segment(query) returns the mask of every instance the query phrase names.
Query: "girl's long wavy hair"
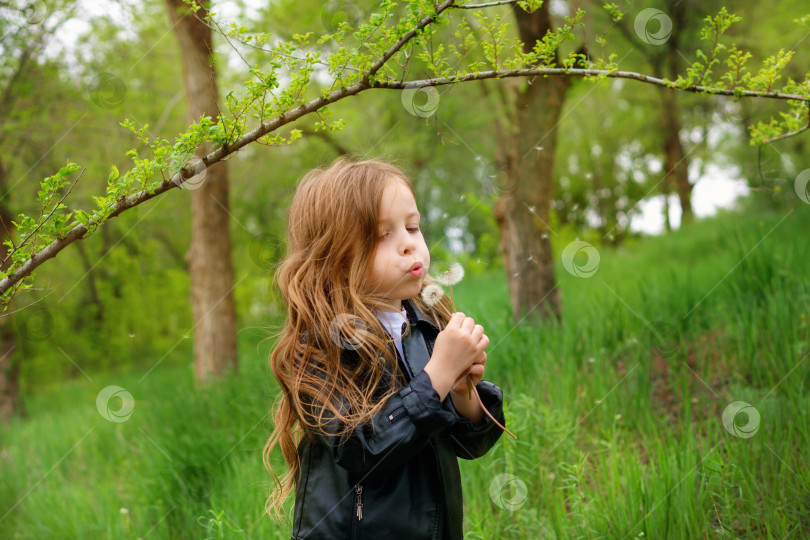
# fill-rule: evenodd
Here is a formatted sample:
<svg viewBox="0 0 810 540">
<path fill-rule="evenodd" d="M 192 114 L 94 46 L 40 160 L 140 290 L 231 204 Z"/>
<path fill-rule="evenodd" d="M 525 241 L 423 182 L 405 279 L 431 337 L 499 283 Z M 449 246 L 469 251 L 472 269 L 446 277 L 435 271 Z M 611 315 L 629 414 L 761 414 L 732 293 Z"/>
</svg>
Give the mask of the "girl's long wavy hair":
<svg viewBox="0 0 810 540">
<path fill-rule="evenodd" d="M 313 433 L 325 432 L 328 424 L 339 421 L 340 431 L 328 430 L 338 438 L 362 426 L 371 426 L 371 419 L 407 381 L 398 364 L 394 343 L 372 310 L 382 303 L 385 291 L 370 291 L 366 285 L 372 266 L 379 230 L 379 217 L 383 191 L 392 182 L 402 182 L 416 196 L 408 177 L 395 165 L 374 159 L 357 160 L 349 156 L 341 156 L 325 169 L 317 168 L 306 173 L 300 180 L 290 205 L 287 218 L 286 256 L 276 265 L 273 279 L 287 307 L 287 315 L 275 347 L 270 356 L 270 366 L 282 390 L 275 401 L 274 429 L 264 448 L 262 461 L 275 480 L 264 510 L 278 522 L 282 522 L 284 501 L 297 487 L 300 468 L 298 447 L 303 437 L 314 440 Z M 452 315 L 451 303 L 447 295 L 431 307 L 418 295 L 408 301 L 442 330 Z M 288 467 L 280 480 L 271 467 L 271 452 L 278 443 Z M 423 287 L 436 281 L 426 273 Z M 355 351 L 350 355 L 340 354 L 347 349 Z"/>
</svg>

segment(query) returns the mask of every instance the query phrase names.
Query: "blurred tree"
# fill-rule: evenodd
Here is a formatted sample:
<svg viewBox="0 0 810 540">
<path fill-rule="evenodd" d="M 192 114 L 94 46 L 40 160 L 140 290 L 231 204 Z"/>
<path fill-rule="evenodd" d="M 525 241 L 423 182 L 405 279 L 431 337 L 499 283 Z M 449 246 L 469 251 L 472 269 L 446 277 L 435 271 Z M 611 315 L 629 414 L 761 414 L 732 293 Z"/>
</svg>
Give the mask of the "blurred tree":
<svg viewBox="0 0 810 540">
<path fill-rule="evenodd" d="M 572 90 L 559 128 L 562 133 L 557 153 L 558 162 L 555 168 L 555 197 L 552 203 L 552 221 L 556 220 L 560 228 L 573 228 L 577 231 L 596 228 L 605 243 L 619 245 L 630 233 L 631 218 L 639 213 L 637 203 L 653 190 L 662 166 L 655 140 L 655 129 L 649 119 L 656 107 L 652 89 L 636 85 L 626 85 L 621 81 L 607 81 L 596 84 L 596 88 L 580 85 Z"/>
<path fill-rule="evenodd" d="M 632 25 L 644 29 L 640 37 L 624 18 L 613 22 L 630 45 L 641 55 L 652 75 L 659 78 L 667 77 L 673 80 L 681 73 L 684 60 L 693 55 L 700 42 L 699 35 L 704 13 L 714 13 L 720 6 L 720 2 L 696 2 L 680 0 L 667 0 L 655 6 L 649 5 L 636 15 Z M 656 90 L 660 98 L 659 114 L 655 116 L 659 122 L 664 162 L 661 190 L 664 196 L 664 223 L 667 231 L 672 231 L 669 204 L 670 194 L 674 188 L 680 202 L 682 224 L 689 224 L 694 218 L 691 201 L 692 187 L 688 173 L 690 161 L 682 141 L 681 101 L 677 93 L 659 86 Z"/>
<path fill-rule="evenodd" d="M 200 160 L 211 152 L 213 145 L 207 141 L 197 149 L 197 175 L 184 181 L 181 187 L 190 186 L 192 202 L 192 217 L 190 261 L 191 297 L 194 316 L 194 359 L 196 379 L 200 382 L 222 377 L 226 366 L 238 370 L 236 343 L 236 311 L 233 293 L 234 283 L 229 223 L 228 180 L 226 162 L 221 162 L 205 167 Z M 191 124 L 203 117 L 217 118 L 219 114 L 211 28 L 188 6 L 181 0 L 166 0 L 182 60 L 188 111 L 188 120 Z M 203 16 L 208 12 L 208 1 L 197 1 Z"/>
<path fill-rule="evenodd" d="M 508 98 L 514 109 L 504 120 L 512 119 L 507 128 L 497 127 L 503 135 L 498 138 L 500 158 L 505 161 L 506 186 L 496 204 L 494 214 L 501 230 L 501 242 L 514 315 L 517 319 L 528 315 L 561 318 L 560 297 L 556 285 L 549 227 L 551 203 L 553 198 L 554 162 L 558 133 L 557 129 L 566 94 L 571 85 L 571 79 L 566 76 L 550 78 L 532 77 L 519 86 L 511 85 L 516 96 Z M 517 5 L 512 6 L 524 53 L 530 53 L 538 40 L 542 40 L 553 31 L 549 3 L 545 1 L 540 8 L 530 13 Z M 558 51 L 554 49 L 551 61 L 555 65 L 559 62 Z M 545 58 L 538 61 L 538 65 L 549 60 Z M 587 50 L 582 49 L 576 54 L 585 54 Z"/>
<path fill-rule="evenodd" d="M 61 102 L 65 98 L 50 95 L 48 99 L 36 89 L 45 80 L 56 79 L 57 66 L 50 62 L 41 63 L 37 60 L 45 46 L 63 24 L 73 16 L 76 2 L 61 0 L 46 8 L 41 4 L 0 3 L 0 149 L 0 225 L 2 223 L 0 253 L 0 270 L 6 270 L 11 264 L 7 240 L 12 240 L 15 227 L 13 220 L 15 213 L 12 209 L 11 192 L 19 182 L 11 183 L 12 172 L 19 161 L 15 156 L 29 153 L 40 156 L 22 178 L 48 154 L 23 134 L 44 115 L 56 104 L 50 98 Z M 19 389 L 20 354 L 17 348 L 19 333 L 12 310 L 0 318 L 0 422 L 7 424 L 13 415 L 25 415 Z"/>
</svg>

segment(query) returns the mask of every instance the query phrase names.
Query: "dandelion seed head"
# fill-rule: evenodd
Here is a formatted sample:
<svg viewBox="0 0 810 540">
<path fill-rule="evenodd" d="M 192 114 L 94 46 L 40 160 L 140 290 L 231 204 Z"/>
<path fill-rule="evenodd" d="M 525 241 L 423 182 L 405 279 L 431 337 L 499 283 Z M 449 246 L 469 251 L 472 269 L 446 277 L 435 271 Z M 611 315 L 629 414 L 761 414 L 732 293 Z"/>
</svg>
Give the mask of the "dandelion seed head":
<svg viewBox="0 0 810 540">
<path fill-rule="evenodd" d="M 464 275 L 464 271 L 462 266 L 458 263 L 453 263 L 448 270 L 440 273 L 436 280 L 443 284 L 448 286 L 453 285 L 461 281 Z"/>
<path fill-rule="evenodd" d="M 444 291 L 439 285 L 435 284 L 429 284 L 422 290 L 421 295 L 422 298 L 428 306 L 434 306 L 444 295 Z"/>
</svg>

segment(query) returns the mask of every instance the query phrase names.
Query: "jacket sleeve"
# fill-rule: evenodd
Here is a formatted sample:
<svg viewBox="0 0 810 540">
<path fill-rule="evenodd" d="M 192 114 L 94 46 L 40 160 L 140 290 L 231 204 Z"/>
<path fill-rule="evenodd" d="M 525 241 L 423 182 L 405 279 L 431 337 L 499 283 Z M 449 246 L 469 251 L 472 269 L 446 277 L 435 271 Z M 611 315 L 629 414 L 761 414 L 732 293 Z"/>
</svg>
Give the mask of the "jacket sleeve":
<svg viewBox="0 0 810 540">
<path fill-rule="evenodd" d="M 458 413 L 452 403 L 452 399 L 448 397 L 446 401 L 447 407 L 457 416 L 457 422 L 447 430 L 456 452 L 457 456 L 469 460 L 479 458 L 488 452 L 499 438 L 503 432 L 485 413 L 481 425 L 474 425 L 469 419 Z M 489 381 L 481 380 L 476 386 L 482 401 L 488 410 L 502 425 L 506 426 L 503 410 L 503 396 L 500 388 Z"/>
<path fill-rule="evenodd" d="M 334 462 L 346 469 L 355 477 L 366 478 L 381 478 L 400 467 L 426 446 L 431 438 L 458 421 L 458 416 L 444 407 L 431 383 L 429 376 L 425 371 L 420 371 L 399 393 L 392 396 L 378 414 L 372 418 L 374 432 L 367 427 L 354 429 L 349 435 L 336 435 L 344 427 L 329 411 L 325 409 L 326 432 L 313 433 L 319 443 L 327 448 Z M 345 401 L 341 405 L 345 409 Z"/>
</svg>

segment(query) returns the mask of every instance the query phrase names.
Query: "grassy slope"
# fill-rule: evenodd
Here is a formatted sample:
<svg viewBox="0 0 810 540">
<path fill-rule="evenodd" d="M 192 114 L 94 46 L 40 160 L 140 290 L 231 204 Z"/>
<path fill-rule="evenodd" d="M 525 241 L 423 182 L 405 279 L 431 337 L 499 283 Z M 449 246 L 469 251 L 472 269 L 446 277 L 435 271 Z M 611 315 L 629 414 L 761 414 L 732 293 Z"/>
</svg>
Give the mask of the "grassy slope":
<svg viewBox="0 0 810 540">
<path fill-rule="evenodd" d="M 799 538 L 810 534 L 810 451 L 808 329 L 810 212 L 803 207 L 787 214 L 751 217 L 728 215 L 695 224 L 692 228 L 618 251 L 602 250 L 599 270 L 590 278 L 577 278 L 557 266 L 565 313 L 563 324 L 533 326 L 512 317 L 502 274 L 467 278 L 453 290 L 457 307 L 483 324 L 491 340 L 486 377 L 505 389 L 508 424 L 519 440 L 504 435 L 493 450 L 480 460 L 461 461 L 465 496 L 465 525 L 467 538 L 704 538 Z M 289 538 L 289 529 L 280 530 L 261 512 L 271 482 L 261 463 L 261 450 L 270 431 L 268 412 L 277 388 L 265 364 L 271 345 L 258 328 L 240 332 L 241 372 L 208 394 L 194 390 L 191 365 L 174 359 L 188 357 L 188 340 L 149 373 L 94 374 L 27 397 L 31 418 L 3 431 L 0 458 L 0 538 Z M 107 385 L 120 385 L 132 394 L 136 406 L 125 422 L 107 422 L 96 409 L 96 395 Z M 748 401 L 760 414 L 759 430 L 750 438 L 732 436 L 720 422 L 724 408 L 733 401 Z M 163 356 L 162 351 L 144 363 L 151 366 Z"/>
</svg>

